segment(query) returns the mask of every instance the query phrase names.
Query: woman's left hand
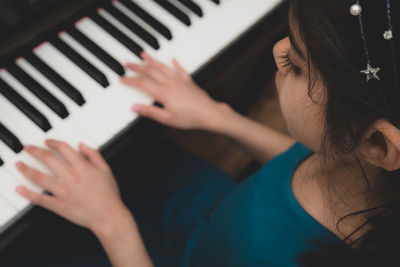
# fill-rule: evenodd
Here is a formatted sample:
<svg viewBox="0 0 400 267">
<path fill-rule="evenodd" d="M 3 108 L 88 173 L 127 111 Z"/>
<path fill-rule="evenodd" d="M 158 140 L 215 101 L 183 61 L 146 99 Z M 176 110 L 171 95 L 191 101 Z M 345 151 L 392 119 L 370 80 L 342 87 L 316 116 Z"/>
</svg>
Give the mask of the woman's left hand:
<svg viewBox="0 0 400 267">
<path fill-rule="evenodd" d="M 117 184 L 110 168 L 98 151 L 81 144 L 79 148 L 80 151 L 76 151 L 66 143 L 53 140 L 47 140 L 46 144 L 51 150 L 42 149 L 37 147 L 30 146 L 26 146 L 25 151 L 48 167 L 54 175 L 54 177 L 50 176 L 32 168 L 21 162 L 17 162 L 17 167 L 22 174 L 27 178 L 52 194 L 37 194 L 22 186 L 17 188 L 17 192 L 34 203 L 51 211 L 61 216 L 74 223 L 92 230 L 102 224 L 108 223 L 111 218 L 119 212 L 124 211 L 119 214 L 124 214 L 125 207 L 120 197 L 120 193 Z"/>
</svg>

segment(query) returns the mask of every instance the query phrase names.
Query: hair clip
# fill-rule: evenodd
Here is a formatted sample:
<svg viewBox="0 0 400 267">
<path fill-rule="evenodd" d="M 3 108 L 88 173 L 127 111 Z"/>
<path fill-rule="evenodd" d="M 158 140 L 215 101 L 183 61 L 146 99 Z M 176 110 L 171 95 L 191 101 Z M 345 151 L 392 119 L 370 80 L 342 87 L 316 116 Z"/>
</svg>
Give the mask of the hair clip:
<svg viewBox="0 0 400 267">
<path fill-rule="evenodd" d="M 372 78 L 379 80 L 380 80 L 380 79 L 377 74 L 380 70 L 380 68 L 379 67 L 375 68 L 371 67 L 370 64 L 367 64 L 367 69 L 365 70 L 361 70 L 360 73 L 365 74 L 367 77 L 367 82 Z"/>
<path fill-rule="evenodd" d="M 372 67 L 372 61 L 370 57 L 369 51 L 367 46 L 365 34 L 363 21 L 362 14 L 362 8 L 360 4 L 360 0 L 357 0 L 357 3 L 352 5 L 350 9 L 350 12 L 353 16 L 357 16 L 359 22 L 364 52 L 367 60 L 367 68 L 366 70 L 362 70 L 359 72 L 366 75 L 367 82 L 368 82 L 372 79 L 380 80 L 379 76 L 376 74 L 380 71 L 380 67 Z"/>
<path fill-rule="evenodd" d="M 370 56 L 366 40 L 366 36 L 364 27 L 362 11 L 363 10 L 360 4 L 360 0 L 357 0 L 355 4 L 350 7 L 350 14 L 358 18 L 360 29 L 362 44 L 364 51 L 365 56 L 367 63 L 367 67 L 365 70 L 361 70 L 360 73 L 366 75 L 366 81 L 368 82 L 372 79 L 380 80 L 378 73 L 381 69 L 381 68 L 377 66 L 373 67 L 372 60 Z M 393 32 L 392 22 L 391 15 L 391 7 L 390 0 L 386 0 L 386 5 L 388 28 L 383 34 L 383 38 L 388 41 L 390 41 L 391 50 L 392 54 L 394 77 L 394 85 L 398 88 L 400 88 L 399 84 L 398 69 L 398 63 L 397 65 L 395 46 L 393 40 L 394 37 Z M 377 92 L 381 98 L 384 105 L 388 112 L 391 112 L 391 109 L 383 93 L 382 89 L 378 85 Z"/>
</svg>

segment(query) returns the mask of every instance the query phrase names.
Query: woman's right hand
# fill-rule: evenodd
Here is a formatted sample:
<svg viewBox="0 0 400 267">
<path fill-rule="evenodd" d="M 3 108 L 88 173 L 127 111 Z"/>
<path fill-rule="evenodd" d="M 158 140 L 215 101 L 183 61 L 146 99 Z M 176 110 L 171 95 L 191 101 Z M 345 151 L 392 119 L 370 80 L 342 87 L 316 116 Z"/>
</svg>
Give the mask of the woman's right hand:
<svg viewBox="0 0 400 267">
<path fill-rule="evenodd" d="M 140 115 L 154 120 L 166 125 L 182 129 L 208 129 L 218 113 L 219 103 L 215 101 L 202 89 L 195 84 L 188 73 L 173 59 L 174 68 L 170 68 L 149 56 L 146 52 L 142 52 L 142 57 L 145 63 L 141 65 L 128 63 L 127 67 L 138 75 L 134 77 L 125 77 L 120 79 L 123 84 L 137 88 L 147 93 L 164 106 L 162 108 L 152 105 L 151 106 L 139 104 L 132 107 L 132 110 Z"/>
</svg>

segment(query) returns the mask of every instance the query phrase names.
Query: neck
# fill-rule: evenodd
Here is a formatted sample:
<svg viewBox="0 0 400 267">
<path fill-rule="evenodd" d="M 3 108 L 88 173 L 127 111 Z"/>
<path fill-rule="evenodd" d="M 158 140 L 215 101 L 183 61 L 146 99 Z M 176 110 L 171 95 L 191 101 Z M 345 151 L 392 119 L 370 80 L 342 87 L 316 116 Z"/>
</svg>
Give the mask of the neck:
<svg viewBox="0 0 400 267">
<path fill-rule="evenodd" d="M 346 158 L 342 157 L 340 161 L 332 159 L 326 158 L 319 154 L 315 154 L 306 161 L 303 168 L 299 168 L 299 174 L 300 178 L 297 183 L 298 190 L 311 193 L 302 200 L 307 202 L 311 205 L 317 206 L 312 215 L 319 217 L 319 221 L 338 236 L 343 238 L 349 235 L 362 224 L 365 222 L 365 214 L 347 217 L 347 219 L 341 221 L 340 219 L 352 213 L 371 208 L 377 203 L 371 203 L 369 195 L 367 190 L 373 190 L 374 185 L 375 169 L 369 167 L 365 164 L 358 162 L 353 158 Z M 353 240 L 357 239 L 368 228 L 364 227 L 365 230 L 361 230 L 350 239 Z M 369 184 L 369 189 L 367 189 L 367 183 L 366 176 Z M 339 226 L 337 224 L 340 220 Z"/>
</svg>

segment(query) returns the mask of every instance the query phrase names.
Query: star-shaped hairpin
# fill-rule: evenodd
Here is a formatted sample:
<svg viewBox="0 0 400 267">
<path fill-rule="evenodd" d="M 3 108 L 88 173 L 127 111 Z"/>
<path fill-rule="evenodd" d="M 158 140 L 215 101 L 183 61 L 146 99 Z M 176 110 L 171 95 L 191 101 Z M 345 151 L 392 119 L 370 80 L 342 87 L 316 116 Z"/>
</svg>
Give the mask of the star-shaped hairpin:
<svg viewBox="0 0 400 267">
<path fill-rule="evenodd" d="M 380 79 L 377 74 L 380 70 L 380 68 L 379 67 L 375 68 L 371 67 L 371 66 L 368 62 L 367 67 L 367 69 L 365 70 L 360 71 L 360 73 L 365 74 L 367 77 L 367 82 L 371 79 L 373 78 L 379 80 L 380 80 Z"/>
</svg>

